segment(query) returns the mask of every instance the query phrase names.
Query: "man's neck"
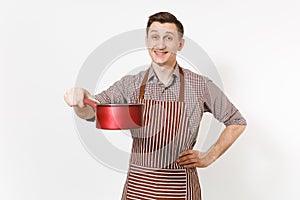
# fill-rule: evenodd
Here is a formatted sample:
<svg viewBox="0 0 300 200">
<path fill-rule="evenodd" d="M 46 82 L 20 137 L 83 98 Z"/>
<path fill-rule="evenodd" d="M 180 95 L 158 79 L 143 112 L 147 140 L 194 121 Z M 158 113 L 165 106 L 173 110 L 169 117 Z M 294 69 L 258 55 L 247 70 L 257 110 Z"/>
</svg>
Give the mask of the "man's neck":
<svg viewBox="0 0 300 200">
<path fill-rule="evenodd" d="M 175 69 L 175 65 L 176 63 L 172 66 L 174 67 L 168 66 L 161 66 L 154 63 L 152 63 L 153 68 L 159 80 L 165 85 L 167 85 L 171 78 L 174 70 Z"/>
</svg>

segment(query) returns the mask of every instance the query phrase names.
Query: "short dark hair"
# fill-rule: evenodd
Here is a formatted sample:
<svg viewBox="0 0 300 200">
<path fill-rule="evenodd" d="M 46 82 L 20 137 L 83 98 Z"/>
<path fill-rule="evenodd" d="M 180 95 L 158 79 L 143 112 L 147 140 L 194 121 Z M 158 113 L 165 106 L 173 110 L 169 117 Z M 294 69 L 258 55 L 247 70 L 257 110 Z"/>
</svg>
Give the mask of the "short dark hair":
<svg viewBox="0 0 300 200">
<path fill-rule="evenodd" d="M 174 23 L 176 26 L 177 30 L 180 34 L 180 37 L 182 37 L 184 33 L 184 29 L 182 23 L 172 14 L 168 12 L 159 12 L 150 16 L 149 17 L 147 24 L 147 28 L 146 30 L 148 35 L 149 26 L 150 27 L 153 22 L 168 23 Z"/>
</svg>

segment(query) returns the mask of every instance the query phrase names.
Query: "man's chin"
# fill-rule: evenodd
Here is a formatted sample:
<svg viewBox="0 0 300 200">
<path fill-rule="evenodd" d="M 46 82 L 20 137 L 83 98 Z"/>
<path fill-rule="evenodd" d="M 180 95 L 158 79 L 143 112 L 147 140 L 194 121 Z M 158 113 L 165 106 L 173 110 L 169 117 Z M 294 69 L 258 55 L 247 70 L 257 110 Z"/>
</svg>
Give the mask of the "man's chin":
<svg viewBox="0 0 300 200">
<path fill-rule="evenodd" d="M 154 61 L 155 64 L 159 66 L 166 66 L 166 62 L 158 61 Z"/>
<path fill-rule="evenodd" d="M 168 61 L 168 59 L 166 58 L 157 58 L 157 57 L 153 59 L 154 62 L 159 65 L 163 65 L 167 63 Z"/>
<path fill-rule="evenodd" d="M 169 64 L 171 63 L 166 62 L 157 62 L 153 61 L 153 63 L 157 66 L 161 68 L 165 68 L 174 67 Z"/>
</svg>

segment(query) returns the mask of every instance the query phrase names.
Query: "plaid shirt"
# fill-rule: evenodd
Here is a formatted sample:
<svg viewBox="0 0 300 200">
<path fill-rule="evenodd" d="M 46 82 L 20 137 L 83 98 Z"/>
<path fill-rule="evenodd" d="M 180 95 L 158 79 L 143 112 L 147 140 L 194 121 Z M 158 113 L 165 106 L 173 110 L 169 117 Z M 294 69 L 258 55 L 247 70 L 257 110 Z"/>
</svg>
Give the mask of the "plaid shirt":
<svg viewBox="0 0 300 200">
<path fill-rule="evenodd" d="M 192 133 L 198 133 L 200 122 L 204 112 L 210 112 L 219 121 L 227 126 L 233 124 L 242 125 L 246 125 L 246 121 L 242 116 L 238 110 L 229 100 L 225 95 L 209 78 L 195 73 L 187 69 L 183 69 L 184 73 L 184 101 L 186 105 L 187 113 L 189 120 L 189 128 Z M 95 95 L 95 98 L 102 103 L 136 103 L 139 96 L 140 88 L 144 76 L 147 71 L 142 71 L 135 75 L 128 75 L 116 82 L 106 90 L 100 93 Z M 146 99 L 151 99 L 159 101 L 178 101 L 180 88 L 180 75 L 178 65 L 176 65 L 169 83 L 165 86 L 158 78 L 151 66 L 150 69 L 148 79 L 146 85 L 144 97 Z"/>
</svg>

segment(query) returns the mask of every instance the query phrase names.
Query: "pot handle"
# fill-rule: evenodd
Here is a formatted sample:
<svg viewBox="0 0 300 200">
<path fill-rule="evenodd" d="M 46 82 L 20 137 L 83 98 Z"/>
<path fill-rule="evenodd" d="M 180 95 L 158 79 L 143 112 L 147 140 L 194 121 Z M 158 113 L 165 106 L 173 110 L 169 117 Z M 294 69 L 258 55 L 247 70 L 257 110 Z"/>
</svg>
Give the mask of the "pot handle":
<svg viewBox="0 0 300 200">
<path fill-rule="evenodd" d="M 97 108 L 98 103 L 94 101 L 87 98 L 85 98 L 84 97 L 83 102 L 93 108 L 94 111 L 96 111 L 96 106 Z"/>
</svg>

